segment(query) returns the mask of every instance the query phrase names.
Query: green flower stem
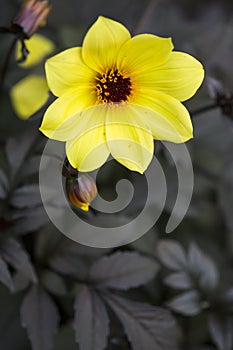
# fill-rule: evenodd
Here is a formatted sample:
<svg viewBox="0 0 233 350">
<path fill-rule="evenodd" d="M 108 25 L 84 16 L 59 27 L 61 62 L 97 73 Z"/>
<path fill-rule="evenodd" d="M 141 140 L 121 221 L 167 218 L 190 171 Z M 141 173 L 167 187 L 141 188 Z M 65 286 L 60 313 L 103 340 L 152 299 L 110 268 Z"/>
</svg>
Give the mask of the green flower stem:
<svg viewBox="0 0 233 350">
<path fill-rule="evenodd" d="M 4 84 L 5 79 L 8 69 L 11 58 L 11 56 L 15 48 L 16 44 L 18 40 L 18 39 L 17 35 L 13 40 L 11 45 L 9 49 L 4 62 L 3 67 L 1 74 L 0 83 L 0 90 L 1 92 Z"/>
<path fill-rule="evenodd" d="M 202 114 L 206 112 L 214 109 L 219 107 L 217 103 L 215 102 L 211 104 L 203 107 L 199 107 L 201 108 L 194 110 L 195 111 L 191 112 L 191 116 L 194 117 L 195 117 Z"/>
</svg>

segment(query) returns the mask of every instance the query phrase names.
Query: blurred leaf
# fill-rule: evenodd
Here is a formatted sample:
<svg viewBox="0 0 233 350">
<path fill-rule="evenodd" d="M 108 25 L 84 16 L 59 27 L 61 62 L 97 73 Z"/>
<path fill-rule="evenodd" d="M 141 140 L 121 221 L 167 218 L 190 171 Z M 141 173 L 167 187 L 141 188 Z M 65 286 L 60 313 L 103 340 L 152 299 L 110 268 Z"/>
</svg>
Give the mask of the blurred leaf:
<svg viewBox="0 0 233 350">
<path fill-rule="evenodd" d="M 105 306 L 97 294 L 92 290 L 85 286 L 82 286 L 76 298 L 75 305 L 75 312 L 74 327 L 76 336 L 76 340 L 79 344 L 80 350 L 104 350 L 107 345 L 107 340 L 109 333 L 109 320 Z"/>
<path fill-rule="evenodd" d="M 18 272 L 15 272 L 13 277 L 15 288 L 13 289 L 17 292 L 24 290 L 29 286 L 30 282 L 25 276 L 21 273 L 17 271 Z"/>
<path fill-rule="evenodd" d="M 174 311 L 175 311 L 184 315 L 191 316 L 198 315 L 201 311 L 200 301 L 198 292 L 194 291 L 190 291 L 179 295 L 180 296 L 175 297 L 165 304 Z"/>
<path fill-rule="evenodd" d="M 12 219 L 15 220 L 14 225 L 14 233 L 20 235 L 24 235 L 35 231 L 49 223 L 49 219 L 46 213 L 44 208 L 41 206 L 38 207 L 25 209 L 23 210 L 18 210 L 13 212 L 12 215 Z"/>
<path fill-rule="evenodd" d="M 33 282 L 36 282 L 37 280 L 33 265 L 31 264 L 29 255 L 28 254 L 21 246 L 19 242 L 13 239 L 8 239 L 8 240 L 4 242 L 0 249 L 2 251 L 2 255 L 7 262 L 12 265 L 15 269 L 21 273 Z"/>
<path fill-rule="evenodd" d="M 25 161 L 23 168 L 22 166 L 20 173 L 20 177 L 23 178 L 23 179 L 33 175 L 35 175 L 39 173 L 39 168 L 41 159 L 41 155 L 34 155 L 28 159 L 26 163 Z"/>
<path fill-rule="evenodd" d="M 233 318 L 228 316 L 219 316 L 215 314 L 211 314 L 208 319 L 208 324 L 211 337 L 219 350 L 232 350 L 233 344 Z"/>
<path fill-rule="evenodd" d="M 189 275 L 185 272 L 181 271 L 182 272 L 179 272 L 171 274 L 164 279 L 164 283 L 169 286 L 173 288 L 180 289 L 190 289 L 194 286 L 193 285 L 192 281 Z"/>
<path fill-rule="evenodd" d="M 132 247 L 142 253 L 147 254 L 154 255 L 155 251 L 156 243 L 158 238 L 157 237 L 157 231 L 156 233 L 154 226 L 152 229 L 140 238 L 135 241 L 132 243 L 131 244 Z"/>
<path fill-rule="evenodd" d="M 75 255 L 80 257 L 78 258 L 90 257 L 91 260 L 95 259 L 104 254 L 108 253 L 111 249 L 101 249 L 84 246 L 73 241 L 67 238 L 62 234 L 52 225 L 48 225 L 41 230 L 38 235 L 36 245 L 36 250 L 35 252 L 37 257 L 41 259 L 45 259 L 53 255 L 60 254 L 71 255 Z"/>
<path fill-rule="evenodd" d="M 30 152 L 33 145 L 36 141 L 37 136 L 39 135 L 38 128 L 38 122 L 32 122 L 29 124 L 27 124 L 27 127 L 24 133 L 20 134 L 17 138 L 12 138 L 8 139 L 5 150 L 6 150 L 7 159 L 10 166 L 11 172 L 11 176 L 14 177 L 15 175 L 19 170 L 22 164 Z"/>
<path fill-rule="evenodd" d="M 22 295 L 19 293 L 15 293 L 11 294 L 7 289 L 0 286 L 0 311 L 1 309 L 0 316 L 0 350 L 31 350 L 27 337 L 24 331 L 21 326 L 20 322 L 19 311 L 20 305 L 22 301 Z"/>
<path fill-rule="evenodd" d="M 164 240 L 161 240 L 158 242 L 156 252 L 159 259 L 165 266 L 173 270 L 182 270 L 186 268 L 187 266 L 187 261 L 185 252 L 183 248 L 179 243 L 174 240 L 168 239 Z"/>
<path fill-rule="evenodd" d="M 72 350 L 77 350 L 77 345 L 75 341 L 74 334 L 73 326 L 71 324 L 67 324 L 67 325 L 61 327 L 57 336 L 55 340 L 55 344 L 54 345 L 53 350 L 65 350 L 63 349 Z"/>
<path fill-rule="evenodd" d="M 174 319 L 168 311 L 162 308 L 152 306 L 148 304 L 135 302 L 123 298 L 109 293 L 105 293 L 104 297 L 106 301 L 116 314 L 123 326 L 126 334 L 132 346 L 133 350 L 151 349 L 162 350 L 174 350 L 178 349 L 179 333 Z"/>
<path fill-rule="evenodd" d="M 233 163 L 231 158 L 226 160 L 224 165 L 222 169 L 222 172 L 220 182 L 218 189 L 219 193 L 219 203 L 221 210 L 222 215 L 226 226 L 227 226 L 228 232 L 228 242 L 227 246 L 232 256 L 233 254 L 233 217 L 232 213 L 233 201 L 233 183 L 232 179 L 233 175 Z"/>
<path fill-rule="evenodd" d="M 19 208 L 31 208 L 41 204 L 41 199 L 39 187 L 37 184 L 31 184 L 19 188 L 15 190 L 12 197 L 11 198 L 11 204 L 16 207 Z"/>
<path fill-rule="evenodd" d="M 197 279 L 200 287 L 207 291 L 208 291 L 212 290 L 216 288 L 219 280 L 219 276 L 218 271 L 215 264 L 214 263 L 208 256 L 201 251 L 197 245 L 193 242 L 190 246 L 188 253 L 188 263 L 190 271 Z"/>
<path fill-rule="evenodd" d="M 30 339 L 33 350 L 47 350 L 51 349 L 53 344 L 55 336 L 58 331 L 59 313 L 55 304 L 48 294 L 39 286 L 32 286 L 26 295 L 23 301 L 21 308 L 21 316 L 22 326 L 27 329 L 29 339 Z"/>
<path fill-rule="evenodd" d="M 64 236 L 58 231 L 56 229 L 52 224 L 49 224 L 41 229 L 38 233 L 36 238 L 35 253 L 37 259 L 47 259 L 47 257 L 51 257 L 52 254 L 56 253 L 58 249 L 64 245 Z"/>
<path fill-rule="evenodd" d="M 64 251 L 60 251 L 55 254 L 51 256 L 51 257 L 48 261 L 49 266 L 54 270 L 65 275 L 73 277 L 79 279 L 83 279 L 87 276 L 88 270 L 87 272 L 87 268 L 81 258 L 76 254 L 68 254 L 68 253 Z"/>
<path fill-rule="evenodd" d="M 56 295 L 65 295 L 67 292 L 66 286 L 63 278 L 61 277 L 57 274 L 53 272 L 48 270 L 44 270 L 41 276 L 41 282 L 46 289 L 52 293 Z"/>
<path fill-rule="evenodd" d="M 1 168 L 0 170 L 0 199 L 4 199 L 6 197 L 8 186 L 8 180 L 5 174 Z"/>
<path fill-rule="evenodd" d="M 134 288 L 147 283 L 153 278 L 158 270 L 158 264 L 151 258 L 146 257 L 141 255 L 136 252 L 121 252 L 119 251 L 109 256 L 105 256 L 93 264 L 90 270 L 90 277 L 91 281 L 101 287 L 115 288 L 121 290 L 126 290 L 130 288 Z"/>
<path fill-rule="evenodd" d="M 14 289 L 14 284 L 10 273 L 7 265 L 1 257 L 0 258 L 0 281 L 10 289 L 10 291 L 13 291 Z"/>
<path fill-rule="evenodd" d="M 227 308 L 229 312 L 232 312 L 233 310 L 233 287 L 230 288 L 230 289 L 225 292 L 226 293 L 221 294 L 220 299 L 223 303 L 227 305 Z"/>
</svg>

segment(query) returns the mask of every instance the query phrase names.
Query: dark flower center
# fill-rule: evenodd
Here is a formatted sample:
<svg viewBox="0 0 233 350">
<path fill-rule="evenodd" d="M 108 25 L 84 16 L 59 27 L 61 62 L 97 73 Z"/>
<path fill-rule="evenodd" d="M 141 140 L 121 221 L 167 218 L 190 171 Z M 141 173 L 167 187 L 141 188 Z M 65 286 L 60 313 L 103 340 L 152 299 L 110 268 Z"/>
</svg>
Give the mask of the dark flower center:
<svg viewBox="0 0 233 350">
<path fill-rule="evenodd" d="M 125 77 L 120 73 L 119 73 L 118 69 L 113 70 L 108 73 L 101 76 L 97 78 L 97 85 L 96 85 L 98 100 L 102 103 L 117 103 L 122 102 L 127 100 L 131 93 L 132 87 L 132 85 L 129 77 Z"/>
</svg>

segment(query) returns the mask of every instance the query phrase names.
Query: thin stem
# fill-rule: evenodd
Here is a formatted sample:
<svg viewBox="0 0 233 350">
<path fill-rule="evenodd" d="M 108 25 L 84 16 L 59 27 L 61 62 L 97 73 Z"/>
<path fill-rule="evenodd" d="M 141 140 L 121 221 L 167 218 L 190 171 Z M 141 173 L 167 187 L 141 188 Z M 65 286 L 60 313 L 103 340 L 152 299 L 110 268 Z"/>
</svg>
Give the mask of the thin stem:
<svg viewBox="0 0 233 350">
<path fill-rule="evenodd" d="M 9 49 L 3 65 L 3 68 L 1 73 L 0 84 L 0 91 L 2 90 L 4 83 L 6 75 L 9 65 L 11 57 L 12 54 L 15 48 L 16 44 L 18 40 L 18 38 L 19 37 L 15 36 Z"/>
<path fill-rule="evenodd" d="M 191 112 L 191 116 L 194 117 L 194 116 L 197 117 L 195 116 L 201 115 L 201 114 L 214 109 L 219 107 L 217 103 L 215 102 L 211 104 L 200 108 Z"/>
<path fill-rule="evenodd" d="M 140 33 L 147 21 L 150 16 L 153 12 L 158 2 L 158 0 L 151 0 L 145 10 L 138 22 L 135 29 L 134 34 L 136 34 Z"/>
</svg>

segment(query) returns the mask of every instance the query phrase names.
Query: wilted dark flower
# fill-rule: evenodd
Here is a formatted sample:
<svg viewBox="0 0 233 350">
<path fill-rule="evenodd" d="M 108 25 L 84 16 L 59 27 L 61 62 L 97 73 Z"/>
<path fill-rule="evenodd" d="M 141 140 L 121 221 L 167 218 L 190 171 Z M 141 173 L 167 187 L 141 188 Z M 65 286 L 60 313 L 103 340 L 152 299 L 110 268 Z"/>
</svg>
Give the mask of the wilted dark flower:
<svg viewBox="0 0 233 350">
<path fill-rule="evenodd" d="M 51 9 L 51 7 L 48 2 L 47 0 L 25 0 L 20 10 L 20 11 L 16 17 L 13 22 L 13 24 L 18 25 L 22 28 L 23 31 L 27 38 L 29 38 L 39 27 L 44 25 L 46 21 L 46 19 Z"/>
<path fill-rule="evenodd" d="M 233 93 L 224 89 L 223 85 L 217 80 L 213 78 L 208 78 L 207 81 L 207 86 L 210 96 L 215 100 L 216 104 L 216 105 L 220 107 L 223 114 L 231 118 L 233 118 Z"/>
<path fill-rule="evenodd" d="M 233 93 L 227 92 L 225 94 L 221 95 L 218 96 L 217 101 L 217 102 L 221 109 L 223 114 L 229 117 L 233 118 Z"/>
<path fill-rule="evenodd" d="M 85 211 L 88 211 L 89 207 L 89 205 L 95 198 L 97 194 L 97 189 L 96 184 L 93 178 L 86 174 L 78 177 L 71 177 L 66 179 L 66 188 L 67 196 L 71 204 L 78 208 L 79 208 Z"/>
</svg>

